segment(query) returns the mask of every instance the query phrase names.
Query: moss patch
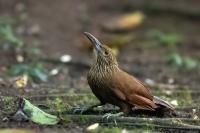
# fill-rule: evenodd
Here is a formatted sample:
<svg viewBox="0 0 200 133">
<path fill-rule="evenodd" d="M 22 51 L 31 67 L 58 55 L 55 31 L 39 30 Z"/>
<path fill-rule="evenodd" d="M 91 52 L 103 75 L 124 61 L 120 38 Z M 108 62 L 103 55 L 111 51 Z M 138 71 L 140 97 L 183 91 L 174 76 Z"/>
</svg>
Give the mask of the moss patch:
<svg viewBox="0 0 200 133">
<path fill-rule="evenodd" d="M 17 110 L 18 104 L 17 97 L 13 97 L 3 96 L 1 97 L 0 98 L 0 106 L 1 104 L 0 109 L 0 118 L 6 117 L 7 116 L 13 113 Z"/>
</svg>

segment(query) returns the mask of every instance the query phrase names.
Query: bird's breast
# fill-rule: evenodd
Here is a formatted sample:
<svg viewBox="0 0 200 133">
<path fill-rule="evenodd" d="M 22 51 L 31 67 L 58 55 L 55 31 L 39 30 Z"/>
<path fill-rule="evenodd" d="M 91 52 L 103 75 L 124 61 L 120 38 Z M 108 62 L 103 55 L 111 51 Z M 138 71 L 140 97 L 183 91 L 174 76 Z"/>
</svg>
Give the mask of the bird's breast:
<svg viewBox="0 0 200 133">
<path fill-rule="evenodd" d="M 92 67 L 88 73 L 87 77 L 88 81 L 88 83 L 91 89 L 95 95 L 99 98 L 105 99 L 104 98 L 110 89 L 109 86 L 109 82 L 111 78 L 111 75 L 108 69 L 104 68 L 94 67 Z"/>
<path fill-rule="evenodd" d="M 102 88 L 100 87 L 105 86 L 106 83 L 104 82 L 108 79 L 107 78 L 104 74 L 104 73 L 100 71 L 102 70 L 94 70 L 94 68 L 91 68 L 87 76 L 88 82 L 91 88 L 91 89 L 95 87 L 96 88 Z"/>
</svg>

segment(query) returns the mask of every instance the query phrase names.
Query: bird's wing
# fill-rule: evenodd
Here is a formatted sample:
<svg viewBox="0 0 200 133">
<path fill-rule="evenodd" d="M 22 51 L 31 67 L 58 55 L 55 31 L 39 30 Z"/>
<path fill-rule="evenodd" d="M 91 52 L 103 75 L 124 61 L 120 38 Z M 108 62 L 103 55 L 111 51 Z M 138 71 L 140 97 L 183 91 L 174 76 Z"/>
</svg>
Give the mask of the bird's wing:
<svg viewBox="0 0 200 133">
<path fill-rule="evenodd" d="M 143 108 L 153 110 L 157 107 L 153 101 L 153 97 L 150 92 L 149 88 L 145 86 L 142 82 L 125 72 L 121 70 L 114 75 L 113 78 L 110 83 L 112 87 L 112 89 L 117 96 L 121 99 L 128 102 L 129 103 Z"/>
</svg>

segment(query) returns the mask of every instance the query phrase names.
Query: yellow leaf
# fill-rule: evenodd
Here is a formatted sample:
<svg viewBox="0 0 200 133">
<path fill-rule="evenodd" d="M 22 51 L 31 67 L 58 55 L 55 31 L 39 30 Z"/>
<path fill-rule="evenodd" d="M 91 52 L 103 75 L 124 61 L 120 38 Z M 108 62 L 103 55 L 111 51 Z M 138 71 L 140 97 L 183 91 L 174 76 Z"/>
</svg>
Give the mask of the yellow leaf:
<svg viewBox="0 0 200 133">
<path fill-rule="evenodd" d="M 104 29 L 110 31 L 125 31 L 130 30 L 136 27 L 142 23 L 144 18 L 144 14 L 143 13 L 138 11 L 139 12 L 135 12 L 123 15 L 109 20 L 104 22 L 103 27 Z"/>
<path fill-rule="evenodd" d="M 36 133 L 30 130 L 20 129 L 19 129 L 2 129 L 1 131 L 0 129 L 0 133 Z"/>
<path fill-rule="evenodd" d="M 144 15 L 140 12 L 136 12 L 134 13 L 128 14 L 121 17 L 117 22 L 119 26 L 119 28 L 124 29 L 128 29 L 138 26 L 140 23 L 141 25 L 142 19 L 143 21 Z"/>
<path fill-rule="evenodd" d="M 22 88 L 26 87 L 28 80 L 28 76 L 25 74 L 19 77 L 15 80 L 14 86 L 19 89 L 24 89 Z"/>
</svg>

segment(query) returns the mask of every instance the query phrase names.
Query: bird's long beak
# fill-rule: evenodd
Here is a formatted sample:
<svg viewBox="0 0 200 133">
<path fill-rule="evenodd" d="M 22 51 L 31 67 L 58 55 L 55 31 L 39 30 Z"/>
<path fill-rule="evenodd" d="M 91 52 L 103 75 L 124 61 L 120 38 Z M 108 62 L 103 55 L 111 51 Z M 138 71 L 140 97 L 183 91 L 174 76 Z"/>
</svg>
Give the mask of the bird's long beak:
<svg viewBox="0 0 200 133">
<path fill-rule="evenodd" d="M 91 34 L 87 32 L 84 32 L 84 36 L 85 34 L 89 40 L 90 40 L 94 47 L 97 52 L 100 52 L 101 50 L 101 44 L 96 37 L 95 37 Z"/>
</svg>

